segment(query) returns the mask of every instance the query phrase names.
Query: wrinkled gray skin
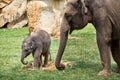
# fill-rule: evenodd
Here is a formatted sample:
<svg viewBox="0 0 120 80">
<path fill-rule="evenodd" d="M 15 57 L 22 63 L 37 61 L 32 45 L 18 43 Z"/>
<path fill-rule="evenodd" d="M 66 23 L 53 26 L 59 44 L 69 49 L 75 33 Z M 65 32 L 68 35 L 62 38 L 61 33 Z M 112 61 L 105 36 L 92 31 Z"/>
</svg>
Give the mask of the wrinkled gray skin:
<svg viewBox="0 0 120 80">
<path fill-rule="evenodd" d="M 98 73 L 98 75 L 110 75 L 112 74 L 111 67 L 111 61 L 110 56 L 111 52 L 114 59 L 117 64 L 118 68 L 117 67 L 117 72 L 120 72 L 120 52 L 119 48 L 120 34 L 120 0 L 68 0 L 67 7 L 66 7 L 64 15 L 62 21 L 61 25 L 60 38 L 59 50 L 58 51 L 55 63 L 57 69 L 62 70 L 65 68 L 64 64 L 60 63 L 61 61 L 62 56 L 64 52 L 65 46 L 66 48 L 66 44 L 68 37 L 68 33 L 70 32 L 71 34 L 73 30 L 78 30 L 84 28 L 88 23 L 92 23 L 94 26 L 96 30 L 96 34 L 97 42 L 100 54 L 101 62 L 103 66 L 103 70 Z"/>
<path fill-rule="evenodd" d="M 21 62 L 26 65 L 28 63 L 24 61 L 24 57 L 25 59 L 31 52 L 34 58 L 34 63 L 33 67 L 37 69 L 39 69 L 42 65 L 42 56 L 44 56 L 44 62 L 43 66 L 46 66 L 48 62 L 48 57 L 50 53 L 50 47 L 51 41 L 50 37 L 48 33 L 42 30 L 38 30 L 38 31 L 32 33 L 30 36 L 25 39 L 24 40 L 22 44 L 22 49 Z"/>
</svg>

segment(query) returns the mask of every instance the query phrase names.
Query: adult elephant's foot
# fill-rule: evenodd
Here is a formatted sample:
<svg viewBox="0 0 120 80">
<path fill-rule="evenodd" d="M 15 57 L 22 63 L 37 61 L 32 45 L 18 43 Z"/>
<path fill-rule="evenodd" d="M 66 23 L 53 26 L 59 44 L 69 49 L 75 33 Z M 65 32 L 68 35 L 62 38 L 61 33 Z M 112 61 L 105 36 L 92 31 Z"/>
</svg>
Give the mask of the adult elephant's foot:
<svg viewBox="0 0 120 80">
<path fill-rule="evenodd" d="M 112 71 L 110 70 L 103 70 L 99 72 L 98 75 L 101 76 L 105 76 L 112 75 Z"/>
<path fill-rule="evenodd" d="M 59 70 L 64 70 L 65 69 L 65 65 L 63 64 L 59 64 L 61 65 L 56 65 L 56 68 Z"/>
</svg>

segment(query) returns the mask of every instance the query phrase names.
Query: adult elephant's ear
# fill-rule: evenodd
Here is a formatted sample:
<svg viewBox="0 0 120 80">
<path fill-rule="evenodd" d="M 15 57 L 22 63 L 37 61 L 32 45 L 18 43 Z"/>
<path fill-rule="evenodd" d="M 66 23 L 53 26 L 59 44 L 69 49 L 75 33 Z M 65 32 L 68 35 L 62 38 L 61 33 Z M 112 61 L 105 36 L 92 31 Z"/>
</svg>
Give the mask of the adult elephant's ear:
<svg viewBox="0 0 120 80">
<path fill-rule="evenodd" d="M 69 34 L 71 34 L 73 32 L 74 28 L 72 23 L 70 21 L 69 23 L 70 27 Z"/>
<path fill-rule="evenodd" d="M 88 10 L 85 3 L 85 0 L 79 0 L 77 1 L 81 1 L 82 9 L 82 16 L 85 17 L 83 16 L 87 15 Z"/>
</svg>

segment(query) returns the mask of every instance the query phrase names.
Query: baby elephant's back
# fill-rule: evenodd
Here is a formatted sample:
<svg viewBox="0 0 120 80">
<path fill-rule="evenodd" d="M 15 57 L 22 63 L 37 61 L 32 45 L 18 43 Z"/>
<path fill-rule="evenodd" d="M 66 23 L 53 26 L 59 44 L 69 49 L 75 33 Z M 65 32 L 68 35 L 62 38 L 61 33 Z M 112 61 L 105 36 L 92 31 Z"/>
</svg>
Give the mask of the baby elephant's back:
<svg viewBox="0 0 120 80">
<path fill-rule="evenodd" d="M 37 35 L 42 43 L 43 48 L 43 52 L 45 52 L 49 50 L 50 48 L 51 41 L 50 36 L 46 31 L 42 30 L 38 30 L 37 32 L 36 30 Z"/>
</svg>

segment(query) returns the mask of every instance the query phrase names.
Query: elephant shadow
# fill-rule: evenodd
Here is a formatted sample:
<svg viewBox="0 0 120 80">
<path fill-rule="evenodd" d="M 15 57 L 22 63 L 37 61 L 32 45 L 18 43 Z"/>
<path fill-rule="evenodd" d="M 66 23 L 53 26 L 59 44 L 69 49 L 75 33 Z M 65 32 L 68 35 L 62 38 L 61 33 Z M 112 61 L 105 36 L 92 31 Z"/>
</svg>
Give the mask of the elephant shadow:
<svg viewBox="0 0 120 80">
<path fill-rule="evenodd" d="M 73 66 L 68 66 L 69 68 L 73 70 L 77 69 L 88 70 L 94 70 L 95 72 L 100 70 L 101 69 L 102 69 L 101 65 L 99 63 L 95 63 L 88 61 L 89 62 L 85 61 L 87 62 L 83 61 L 79 61 L 75 62 L 71 65 Z"/>
</svg>

